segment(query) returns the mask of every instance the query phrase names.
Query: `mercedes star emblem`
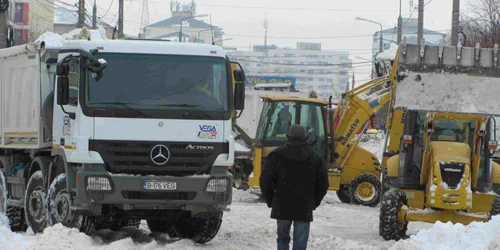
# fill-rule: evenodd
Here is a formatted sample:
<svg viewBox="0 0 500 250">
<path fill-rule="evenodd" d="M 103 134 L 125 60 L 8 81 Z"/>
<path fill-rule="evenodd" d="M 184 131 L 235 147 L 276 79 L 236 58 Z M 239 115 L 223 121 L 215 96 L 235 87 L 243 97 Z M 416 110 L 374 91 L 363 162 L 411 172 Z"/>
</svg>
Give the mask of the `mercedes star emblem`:
<svg viewBox="0 0 500 250">
<path fill-rule="evenodd" d="M 151 150 L 151 154 L 150 156 L 153 162 L 157 165 L 162 165 L 168 162 L 168 161 L 170 157 L 170 152 L 168 148 L 166 146 L 162 145 L 157 145 Z"/>
</svg>

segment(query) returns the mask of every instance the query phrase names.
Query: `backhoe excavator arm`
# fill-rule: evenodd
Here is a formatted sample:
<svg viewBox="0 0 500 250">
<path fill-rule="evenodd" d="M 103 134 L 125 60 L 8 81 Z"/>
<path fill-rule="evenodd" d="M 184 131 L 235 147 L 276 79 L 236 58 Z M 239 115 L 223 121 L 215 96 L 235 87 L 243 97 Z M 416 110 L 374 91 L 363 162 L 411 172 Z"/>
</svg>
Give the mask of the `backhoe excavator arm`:
<svg viewBox="0 0 500 250">
<path fill-rule="evenodd" d="M 392 95 L 391 80 L 389 77 L 380 77 L 372 80 L 363 85 L 343 94 L 342 100 L 338 105 L 333 116 L 333 120 L 335 127 L 333 134 L 334 142 L 334 168 L 342 168 L 345 161 L 357 145 L 357 140 L 354 140 L 356 132 L 365 127 L 366 122 L 370 121 L 382 107 L 391 100 Z"/>
</svg>

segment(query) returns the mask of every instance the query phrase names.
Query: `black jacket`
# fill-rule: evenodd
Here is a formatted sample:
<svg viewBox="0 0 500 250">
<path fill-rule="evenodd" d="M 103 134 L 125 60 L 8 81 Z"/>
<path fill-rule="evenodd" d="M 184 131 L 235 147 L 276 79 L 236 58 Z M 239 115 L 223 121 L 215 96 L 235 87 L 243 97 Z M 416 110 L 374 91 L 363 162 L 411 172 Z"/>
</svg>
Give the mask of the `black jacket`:
<svg viewBox="0 0 500 250">
<path fill-rule="evenodd" d="M 299 145 L 287 144 L 276 149 L 271 152 L 264 162 L 262 172 L 260 178 L 260 187 L 268 207 L 272 207 L 271 218 L 285 220 L 289 220 L 309 222 L 313 220 L 313 212 L 320 204 L 327 192 L 329 186 L 328 179 L 327 168 L 319 155 L 315 152 L 311 146 L 303 144 Z"/>
</svg>

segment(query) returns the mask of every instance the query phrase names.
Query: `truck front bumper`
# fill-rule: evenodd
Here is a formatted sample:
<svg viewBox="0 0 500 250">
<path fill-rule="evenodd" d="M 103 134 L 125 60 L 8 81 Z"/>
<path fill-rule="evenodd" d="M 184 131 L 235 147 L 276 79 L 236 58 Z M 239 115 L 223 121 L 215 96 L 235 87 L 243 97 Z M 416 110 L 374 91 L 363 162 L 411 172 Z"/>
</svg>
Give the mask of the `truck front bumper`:
<svg viewBox="0 0 500 250">
<path fill-rule="evenodd" d="M 210 210 L 215 209 L 220 210 L 231 204 L 232 196 L 232 175 L 224 168 L 214 168 L 209 175 L 195 175 L 179 177 L 171 176 L 147 176 L 120 174 L 113 174 L 106 171 L 101 164 L 92 164 L 76 172 L 76 187 L 71 190 L 75 193 L 72 209 L 79 210 L 83 213 L 100 214 L 98 211 L 90 212 L 101 205 L 113 205 L 124 210 L 144 209 Z"/>
</svg>

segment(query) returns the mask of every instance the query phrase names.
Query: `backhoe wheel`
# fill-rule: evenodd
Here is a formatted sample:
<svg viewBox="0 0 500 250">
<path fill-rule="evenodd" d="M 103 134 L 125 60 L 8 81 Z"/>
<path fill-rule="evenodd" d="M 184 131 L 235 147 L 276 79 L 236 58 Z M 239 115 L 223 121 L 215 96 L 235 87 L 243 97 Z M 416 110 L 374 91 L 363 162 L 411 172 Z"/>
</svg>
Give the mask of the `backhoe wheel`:
<svg viewBox="0 0 500 250">
<path fill-rule="evenodd" d="M 208 242 L 214 238 L 217 234 L 219 230 L 221 225 L 223 212 L 216 212 L 206 216 L 200 217 L 182 216 L 179 220 L 174 223 L 174 230 L 178 237 L 183 238 L 187 238 L 193 240 L 194 242 L 202 244 Z"/>
<path fill-rule="evenodd" d="M 493 216 L 497 215 L 500 215 L 500 196 L 496 196 L 496 197 L 493 202 L 492 205 L 490 212 L 490 220 Z"/>
<path fill-rule="evenodd" d="M 352 203 L 367 206 L 374 207 L 378 205 L 380 201 L 381 184 L 379 180 L 375 176 L 367 174 L 361 174 L 354 179 L 351 183 L 351 199 Z"/>
<path fill-rule="evenodd" d="M 27 185 L 24 204 L 24 208 L 26 217 L 26 221 L 28 225 L 35 233 L 39 233 L 43 232 L 47 225 L 47 203 L 46 199 L 47 197 L 45 188 L 43 184 L 43 178 L 42 171 L 38 170 L 31 175 Z"/>
<path fill-rule="evenodd" d="M 379 222 L 379 234 L 386 240 L 399 240 L 402 238 L 406 237 L 406 233 L 408 224 L 407 222 L 401 223 L 403 222 L 398 221 L 398 215 L 400 216 L 401 211 L 402 207 L 407 205 L 407 200 L 405 192 L 399 189 L 391 189 L 385 193 L 380 207 Z"/>
<path fill-rule="evenodd" d="M 337 196 L 342 203 L 346 203 L 347 204 L 351 203 L 351 195 L 350 186 L 348 185 L 341 185 L 339 190 L 336 191 Z"/>
<path fill-rule="evenodd" d="M 49 225 L 53 225 L 60 223 L 64 226 L 79 229 L 83 233 L 89 235 L 94 231 L 95 227 L 95 222 L 94 218 L 88 216 L 78 215 L 74 215 L 70 208 L 71 198 L 69 193 L 66 187 L 66 174 L 62 173 L 57 176 L 52 182 L 48 194 L 48 199 L 47 214 Z"/>
<path fill-rule="evenodd" d="M 153 219 L 149 220 L 146 220 L 147 224 L 149 228 L 152 233 L 159 233 L 168 234 L 170 238 L 176 238 L 178 237 L 175 231 L 174 230 L 173 225 L 172 223 L 165 220 L 157 219 Z"/>
</svg>

